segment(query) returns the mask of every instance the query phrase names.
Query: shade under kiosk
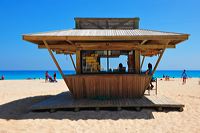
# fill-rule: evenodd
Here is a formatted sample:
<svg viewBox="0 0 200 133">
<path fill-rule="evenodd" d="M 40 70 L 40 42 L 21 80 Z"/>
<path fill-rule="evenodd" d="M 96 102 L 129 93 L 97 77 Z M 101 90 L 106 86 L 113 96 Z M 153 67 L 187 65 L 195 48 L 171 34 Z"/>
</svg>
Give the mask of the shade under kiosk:
<svg viewBox="0 0 200 133">
<path fill-rule="evenodd" d="M 164 53 L 167 48 L 176 48 L 176 45 L 188 39 L 189 34 L 185 34 L 170 32 L 165 32 L 150 30 L 139 29 L 139 18 L 75 18 L 76 24 L 75 22 L 76 28 L 75 29 L 29 34 L 23 35 L 23 39 L 38 45 L 38 49 L 47 48 L 52 58 L 74 98 L 96 98 L 100 97 L 115 98 L 130 98 L 143 96 L 145 91 L 148 87 L 151 79 Z M 71 61 L 76 72 L 74 75 L 65 75 L 59 65 L 53 53 L 53 52 L 57 54 L 64 54 L 69 55 Z M 158 55 L 158 59 L 152 71 L 152 74 L 148 75 L 141 73 L 141 69 L 144 63 L 145 57 L 149 57 Z M 111 68 L 109 59 L 118 59 L 121 55 L 127 58 L 127 64 L 117 68 Z M 107 65 L 106 69 L 102 69 L 102 60 L 107 58 Z M 76 55 L 76 61 L 75 63 L 71 55 Z M 143 57 L 141 61 L 141 56 Z"/>
</svg>

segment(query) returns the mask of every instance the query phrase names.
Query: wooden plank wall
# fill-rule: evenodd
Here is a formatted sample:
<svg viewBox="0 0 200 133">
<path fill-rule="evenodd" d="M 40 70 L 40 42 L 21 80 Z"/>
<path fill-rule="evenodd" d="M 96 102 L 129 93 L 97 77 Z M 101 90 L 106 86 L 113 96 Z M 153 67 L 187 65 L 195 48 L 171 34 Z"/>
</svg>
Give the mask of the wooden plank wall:
<svg viewBox="0 0 200 133">
<path fill-rule="evenodd" d="M 149 77 L 148 75 L 130 74 L 104 74 L 100 75 L 79 75 L 67 76 L 65 77 L 65 81 L 67 84 L 70 90 L 75 98 L 96 98 L 100 97 L 113 98 L 128 98 L 139 97 L 143 96 L 145 90 L 149 80 L 148 81 Z"/>
</svg>

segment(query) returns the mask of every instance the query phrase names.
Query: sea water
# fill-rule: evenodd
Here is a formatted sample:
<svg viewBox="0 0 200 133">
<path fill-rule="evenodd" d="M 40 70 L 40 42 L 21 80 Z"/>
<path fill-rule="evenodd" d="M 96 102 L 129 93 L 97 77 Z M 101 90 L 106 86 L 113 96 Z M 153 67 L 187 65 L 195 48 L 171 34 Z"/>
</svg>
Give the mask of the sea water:
<svg viewBox="0 0 200 133">
<path fill-rule="evenodd" d="M 28 71 L 23 70 L 20 70 L 16 71 L 0 71 L 0 79 L 3 74 L 6 80 L 7 79 L 12 80 L 27 79 L 43 79 L 45 78 L 45 74 L 46 70 L 28 70 Z M 157 70 L 154 75 L 154 77 L 161 78 L 164 76 L 170 76 L 172 78 L 180 78 L 182 74 L 183 71 L 181 70 Z M 187 76 L 190 78 L 200 78 L 200 70 L 186 70 Z M 53 77 L 54 72 L 58 73 L 57 74 L 57 79 L 61 79 L 61 76 L 59 72 L 55 70 L 50 70 L 48 71 L 49 75 Z M 70 75 L 75 74 L 75 71 L 71 70 L 62 71 L 65 73 L 63 74 Z"/>
</svg>

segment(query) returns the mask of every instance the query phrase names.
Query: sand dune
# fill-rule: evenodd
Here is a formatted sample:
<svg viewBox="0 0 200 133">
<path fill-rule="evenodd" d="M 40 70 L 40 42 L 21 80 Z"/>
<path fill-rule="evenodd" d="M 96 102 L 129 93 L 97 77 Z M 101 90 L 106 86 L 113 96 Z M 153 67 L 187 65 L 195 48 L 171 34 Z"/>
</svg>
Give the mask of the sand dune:
<svg viewBox="0 0 200 133">
<path fill-rule="evenodd" d="M 170 81 L 158 81 L 158 95 L 164 95 L 178 102 L 185 104 L 184 112 L 173 111 L 165 112 L 158 112 L 154 110 L 148 109 L 144 109 L 140 112 L 123 110 L 121 111 L 91 111 L 69 112 L 59 111 L 55 113 L 44 112 L 38 113 L 29 112 L 28 108 L 35 103 L 39 101 L 47 98 L 67 90 L 65 84 L 61 79 L 58 83 L 46 83 L 42 80 L 32 80 L 0 81 L 0 133 L 15 132 L 48 132 L 52 133 L 57 132 L 70 132 L 74 133 L 79 132 L 94 132 L 98 133 L 102 132 L 106 133 L 129 132 L 143 132 L 147 133 L 158 132 L 170 133 L 179 132 L 196 132 L 196 133 L 200 132 L 200 90 L 199 79 L 188 79 L 187 85 L 182 85 L 181 79 L 174 79 Z"/>
</svg>

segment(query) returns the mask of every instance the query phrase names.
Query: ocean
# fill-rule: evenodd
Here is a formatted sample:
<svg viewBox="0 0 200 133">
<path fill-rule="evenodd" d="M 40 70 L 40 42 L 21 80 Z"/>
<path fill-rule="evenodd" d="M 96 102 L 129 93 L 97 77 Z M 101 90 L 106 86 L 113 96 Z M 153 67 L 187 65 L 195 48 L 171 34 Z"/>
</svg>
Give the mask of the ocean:
<svg viewBox="0 0 200 133">
<path fill-rule="evenodd" d="M 34 78 L 37 79 L 41 78 L 43 79 L 45 78 L 45 74 L 46 70 L 45 71 L 37 70 L 30 70 L 26 71 L 22 70 L 18 70 L 14 71 L 0 71 L 0 79 L 3 74 L 6 80 L 7 79 L 12 80 L 27 79 L 29 78 L 34 79 Z M 161 78 L 163 77 L 163 75 L 172 77 L 176 78 L 180 78 L 182 73 L 182 70 L 157 70 L 154 75 L 154 77 Z M 186 70 L 186 72 L 189 78 L 200 78 L 200 70 Z M 58 71 L 48 70 L 50 71 L 48 71 L 51 76 L 53 76 L 53 73 L 56 72 L 57 74 L 57 79 L 61 79 L 61 76 Z M 75 74 L 75 71 L 71 70 L 68 70 L 63 72 L 68 75 Z"/>
</svg>

